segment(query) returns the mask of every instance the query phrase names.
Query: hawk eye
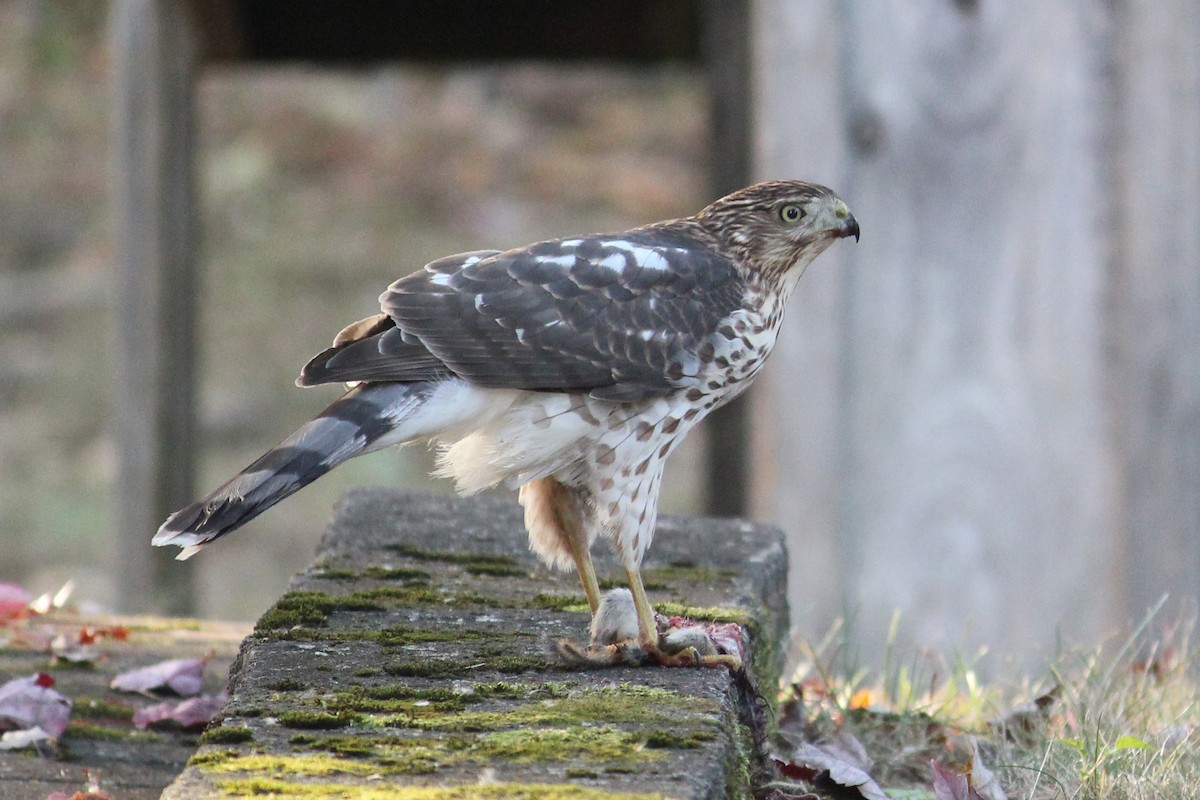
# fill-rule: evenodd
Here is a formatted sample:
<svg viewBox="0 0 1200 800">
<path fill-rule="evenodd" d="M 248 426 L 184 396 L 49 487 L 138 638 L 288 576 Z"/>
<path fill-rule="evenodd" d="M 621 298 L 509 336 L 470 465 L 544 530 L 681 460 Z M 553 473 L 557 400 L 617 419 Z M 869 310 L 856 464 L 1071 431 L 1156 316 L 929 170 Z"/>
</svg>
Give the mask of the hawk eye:
<svg viewBox="0 0 1200 800">
<path fill-rule="evenodd" d="M 780 208 L 779 215 L 782 221 L 787 224 L 795 224 L 805 217 L 805 211 L 799 204 L 785 204 Z"/>
</svg>

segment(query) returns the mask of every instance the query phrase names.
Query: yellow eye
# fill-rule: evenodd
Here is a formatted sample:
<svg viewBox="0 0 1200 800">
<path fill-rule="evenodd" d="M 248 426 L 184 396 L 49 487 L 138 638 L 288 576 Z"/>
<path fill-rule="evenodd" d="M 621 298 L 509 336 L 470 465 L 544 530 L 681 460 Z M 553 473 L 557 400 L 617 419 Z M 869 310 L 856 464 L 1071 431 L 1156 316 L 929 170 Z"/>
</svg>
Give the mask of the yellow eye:
<svg viewBox="0 0 1200 800">
<path fill-rule="evenodd" d="M 786 224 L 793 225 L 798 223 L 806 215 L 804 210 L 799 204 L 785 204 L 780 208 L 779 215 L 782 221 Z"/>
</svg>

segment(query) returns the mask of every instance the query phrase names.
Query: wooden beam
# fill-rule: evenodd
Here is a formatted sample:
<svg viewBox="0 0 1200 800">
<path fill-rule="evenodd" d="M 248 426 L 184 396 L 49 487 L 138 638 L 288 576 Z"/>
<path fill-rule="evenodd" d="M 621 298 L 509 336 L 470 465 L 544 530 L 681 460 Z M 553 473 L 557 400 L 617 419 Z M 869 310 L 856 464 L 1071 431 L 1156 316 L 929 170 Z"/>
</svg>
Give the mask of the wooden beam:
<svg viewBox="0 0 1200 800">
<path fill-rule="evenodd" d="M 1151 4 L 1115 4 L 1115 104 L 1112 136 L 1114 173 L 1109 212 L 1116 247 L 1110 262 L 1106 304 L 1111 316 L 1106 352 L 1110 358 L 1108 388 L 1112 404 L 1109 420 L 1120 458 L 1120 523 L 1123 534 L 1127 614 L 1137 619 L 1166 592 L 1186 607 L 1200 594 L 1200 382 L 1200 176 L 1200 60 L 1194 45 L 1200 35 L 1200 7 L 1192 0 L 1177 0 Z M 1178 603 L 1166 613 L 1180 613 Z"/>
<path fill-rule="evenodd" d="M 113 179 L 117 250 L 116 265 L 116 344 L 115 425 L 119 451 L 116 554 L 122 607 L 126 610 L 180 614 L 192 611 L 191 570 L 170 560 L 170 554 L 150 549 L 149 539 L 167 513 L 192 498 L 194 472 L 195 296 L 194 49 L 191 22 L 181 1 L 117 0 L 111 8 L 110 32 L 115 69 L 114 86 L 115 137 Z"/>
<path fill-rule="evenodd" d="M 821 633 L 843 609 L 857 609 L 855 635 L 868 659 L 879 656 L 893 610 L 902 609 L 905 623 L 895 645 L 972 650 L 983 645 L 1028 658 L 1051 650 L 1058 624 L 1067 624 L 1072 640 L 1091 641 L 1110 629 L 1123 603 L 1113 585 L 1122 566 L 1114 477 L 1118 474 L 1106 405 L 1105 286 L 1110 237 L 1105 135 L 1110 123 L 1108 36 L 1102 15 L 1068 4 L 914 4 L 796 3 L 766 0 L 758 5 L 769 22 L 756 30 L 766 144 L 773 171 L 835 181 L 863 227 L 862 243 L 840 244 L 805 276 L 781 333 L 790 342 L 767 369 L 778 399 L 767 460 L 775 462 L 780 497 L 815 473 L 816 483 L 801 490 L 810 502 L 776 518 L 794 535 L 792 553 L 806 580 L 792 600 L 812 635 Z M 840 279 L 813 319 L 828 324 L 805 339 L 813 282 Z M 841 591 L 821 598 L 808 580 L 825 580 L 831 572 Z"/>
<path fill-rule="evenodd" d="M 751 183 L 751 132 L 750 5 L 742 0 L 703 0 L 701 48 L 710 99 L 711 173 L 709 177 L 714 199 Z M 704 424 L 706 434 L 705 471 L 705 513 L 720 516 L 744 516 L 749 511 L 749 407 L 744 396 L 711 414 Z"/>
</svg>

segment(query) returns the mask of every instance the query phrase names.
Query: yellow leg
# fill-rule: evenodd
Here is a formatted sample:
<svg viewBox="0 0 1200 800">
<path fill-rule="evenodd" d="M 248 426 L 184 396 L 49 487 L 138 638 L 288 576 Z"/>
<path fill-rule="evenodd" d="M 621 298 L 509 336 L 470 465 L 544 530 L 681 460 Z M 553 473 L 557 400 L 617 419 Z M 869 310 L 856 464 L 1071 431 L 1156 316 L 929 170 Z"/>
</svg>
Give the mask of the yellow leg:
<svg viewBox="0 0 1200 800">
<path fill-rule="evenodd" d="M 600 604 L 600 591 L 587 540 L 586 532 L 581 524 L 565 525 L 570 550 L 592 613 L 595 614 Z"/>
<path fill-rule="evenodd" d="M 638 644 L 646 650 L 657 650 L 658 644 L 658 634 L 654 611 L 647 598 L 640 573 L 636 568 L 632 569 L 627 567 L 626 571 L 628 583 L 634 602 L 638 620 Z"/>
<path fill-rule="evenodd" d="M 525 523 L 530 535 L 531 548 L 555 562 L 564 547 L 570 554 L 575 564 L 592 612 L 596 612 L 600 604 L 600 592 L 590 554 L 584 518 L 583 502 L 578 493 L 552 478 L 542 478 L 523 485 L 519 493 L 519 501 L 525 509 Z"/>
</svg>

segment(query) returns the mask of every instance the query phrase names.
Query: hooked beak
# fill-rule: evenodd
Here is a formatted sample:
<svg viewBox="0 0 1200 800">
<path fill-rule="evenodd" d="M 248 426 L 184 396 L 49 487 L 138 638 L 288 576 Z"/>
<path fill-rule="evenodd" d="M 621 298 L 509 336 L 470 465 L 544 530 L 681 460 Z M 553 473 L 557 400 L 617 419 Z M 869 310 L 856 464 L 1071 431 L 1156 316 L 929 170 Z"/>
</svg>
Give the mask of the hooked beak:
<svg viewBox="0 0 1200 800">
<path fill-rule="evenodd" d="M 834 230 L 834 235 L 838 238 L 845 238 L 853 235 L 857 243 L 860 238 L 860 229 L 857 221 L 845 203 L 839 199 L 836 204 L 834 215 L 837 217 L 840 222 Z"/>
<path fill-rule="evenodd" d="M 835 235 L 839 238 L 846 238 L 852 235 L 858 243 L 860 237 L 860 228 L 858 222 L 852 214 L 847 214 L 835 231 Z"/>
</svg>

